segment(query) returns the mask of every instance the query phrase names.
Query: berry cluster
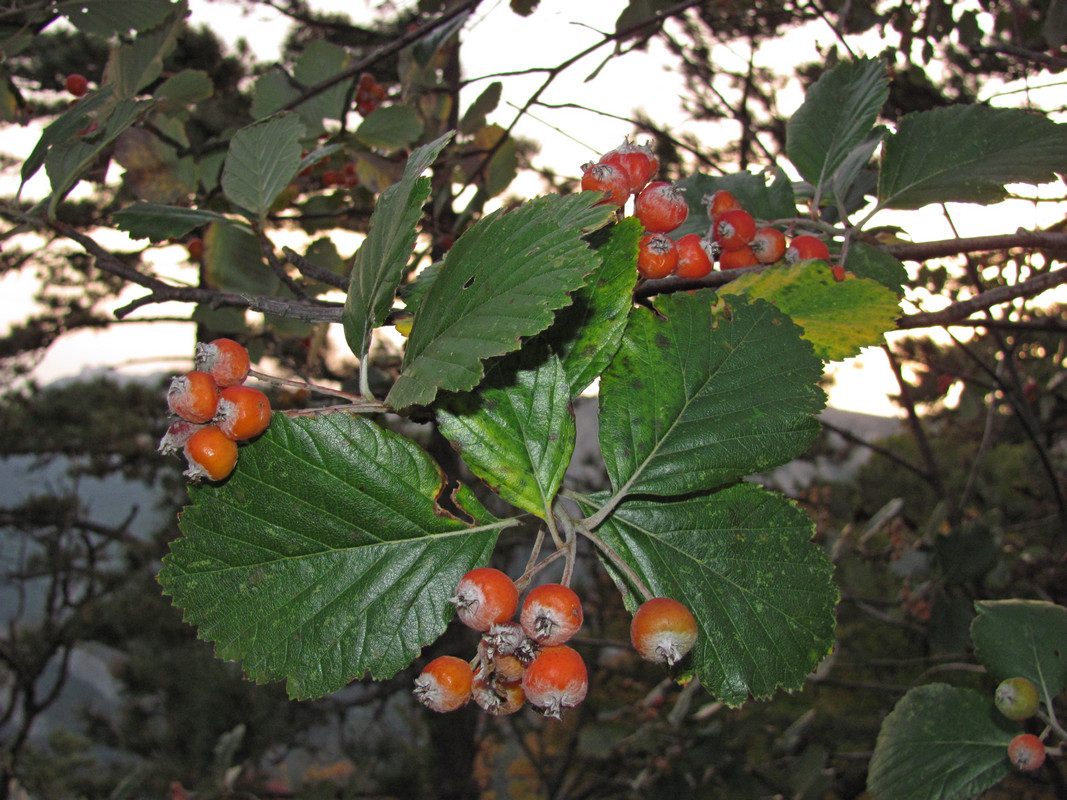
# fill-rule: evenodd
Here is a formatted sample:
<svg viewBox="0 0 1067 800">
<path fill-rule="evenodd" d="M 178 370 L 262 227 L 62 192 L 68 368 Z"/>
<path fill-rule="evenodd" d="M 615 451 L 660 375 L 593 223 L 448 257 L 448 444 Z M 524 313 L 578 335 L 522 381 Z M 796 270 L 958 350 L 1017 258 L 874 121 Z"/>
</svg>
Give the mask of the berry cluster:
<svg viewBox="0 0 1067 800">
<path fill-rule="evenodd" d="M 442 712 L 457 710 L 473 698 L 477 705 L 494 716 L 511 715 L 528 703 L 546 716 L 560 719 L 564 710 L 581 704 L 588 691 L 588 672 L 582 656 L 567 644 L 581 628 L 584 618 L 580 597 L 566 585 L 556 583 L 542 584 L 528 591 L 519 610 L 519 590 L 515 583 L 501 570 L 485 567 L 469 571 L 459 582 L 451 600 L 462 623 L 482 634 L 475 657 L 469 662 L 454 656 L 441 656 L 428 663 L 415 681 L 414 695 L 431 710 Z M 696 621 L 682 604 L 670 598 L 654 598 L 640 607 L 633 620 L 630 637 L 636 650 L 646 660 L 673 665 L 687 653 L 696 641 Z"/>
<path fill-rule="evenodd" d="M 998 686 L 994 695 L 994 702 L 998 710 L 1008 719 L 1020 721 L 1033 717 L 1040 710 L 1040 700 L 1037 686 L 1027 677 L 1013 677 L 1003 680 Z M 1008 755 L 1011 762 L 1017 769 L 1024 771 L 1032 771 L 1041 767 L 1046 757 L 1046 748 L 1041 738 L 1031 733 L 1020 733 L 1011 740 L 1008 746 Z"/>
<path fill-rule="evenodd" d="M 689 206 L 680 187 L 665 181 L 651 181 L 658 168 L 658 161 L 650 145 L 636 145 L 625 139 L 621 146 L 582 166 L 581 189 L 605 192 L 605 203 L 622 207 L 634 195 L 633 213 L 647 231 L 639 245 L 637 270 L 644 279 L 659 279 L 673 275 L 685 279 L 700 279 L 711 273 L 717 260 L 720 269 L 725 270 L 780 262 L 791 264 L 810 259 L 830 259 L 829 249 L 821 239 L 810 235 L 798 235 L 788 241 L 784 233 L 773 227 L 759 227 L 754 217 L 725 189 L 703 198 L 711 222 L 707 234 L 690 233 L 676 238 L 672 235 L 688 218 Z M 846 276 L 842 267 L 835 265 L 832 272 L 839 282 Z"/>
<path fill-rule="evenodd" d="M 243 384 L 251 368 L 247 349 L 231 339 L 221 338 L 208 343 L 197 343 L 194 370 L 174 378 L 166 395 L 170 411 L 178 417 L 169 427 L 159 446 L 160 453 L 168 454 L 182 450 L 189 466 L 184 474 L 193 480 L 206 479 L 217 482 L 225 479 L 235 467 L 238 455 L 238 442 L 248 440 L 262 433 L 270 424 L 271 412 L 270 401 L 263 392 Z"/>
</svg>

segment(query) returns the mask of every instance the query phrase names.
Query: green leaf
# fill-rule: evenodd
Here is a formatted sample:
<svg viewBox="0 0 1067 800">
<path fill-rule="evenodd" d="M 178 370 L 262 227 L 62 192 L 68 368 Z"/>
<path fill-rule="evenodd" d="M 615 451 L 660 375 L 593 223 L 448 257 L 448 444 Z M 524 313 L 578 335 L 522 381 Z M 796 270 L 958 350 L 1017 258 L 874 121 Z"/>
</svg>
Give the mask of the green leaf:
<svg viewBox="0 0 1067 800">
<path fill-rule="evenodd" d="M 550 342 L 561 359 L 569 381 L 571 399 L 576 398 L 599 376 L 611 361 L 621 343 L 632 305 L 632 294 L 637 278 L 636 265 L 637 245 L 644 232 L 640 222 L 633 216 L 611 227 L 607 233 L 607 238 L 595 248 L 601 263 L 590 276 L 587 284 L 572 295 L 573 303 L 558 312 L 554 324 L 541 336 Z"/>
<path fill-rule="evenodd" d="M 267 433 L 254 443 L 243 447 L 236 471 L 221 487 L 194 488 L 179 523 L 184 535 L 172 543 L 158 580 L 202 638 L 214 642 L 218 658 L 242 661 L 242 669 L 257 682 L 285 679 L 292 698 L 314 698 L 336 690 L 368 673 L 377 680 L 393 676 L 443 633 L 453 611 L 447 600 L 464 572 L 487 562 L 501 527 L 467 492 L 458 499 L 477 527 L 449 515 L 440 505 L 444 477 L 428 455 L 407 438 L 381 428 L 366 419 L 343 414 L 293 420 L 276 414 Z"/>
<path fill-rule="evenodd" d="M 838 361 L 856 355 L 865 347 L 879 346 L 884 340 L 884 332 L 895 329 L 900 312 L 898 295 L 873 280 L 852 277 L 838 283 L 825 261 L 817 260 L 743 275 L 720 289 L 721 296 L 743 295 L 751 299 L 763 299 L 772 303 L 803 329 L 803 337 L 814 345 L 816 354 L 825 361 Z"/>
<path fill-rule="evenodd" d="M 459 128 L 462 133 L 469 135 L 473 134 L 487 124 L 486 116 L 497 108 L 502 94 L 502 81 L 493 81 L 488 85 L 466 111 L 460 124 Z"/>
<path fill-rule="evenodd" d="M 204 209 L 195 209 L 139 202 L 113 213 L 112 220 L 116 227 L 129 233 L 132 238 L 139 239 L 146 238 L 156 242 L 171 238 L 180 238 L 195 229 L 211 222 L 228 222 L 227 218 L 219 213 Z"/>
<path fill-rule="evenodd" d="M 995 709 L 992 699 L 973 690 L 936 683 L 912 689 L 897 704 L 883 722 L 869 767 L 867 788 L 875 800 L 964 800 L 978 795 L 1008 775 L 1012 769 L 1007 753 L 1007 745 L 1017 732 Z"/>
<path fill-rule="evenodd" d="M 511 504 L 544 518 L 551 514 L 552 504 L 570 460 L 575 441 L 575 422 L 570 406 L 571 398 L 566 374 L 559 359 L 544 346 L 529 346 L 504 358 L 495 364 L 477 391 L 445 398 L 437 410 L 441 432 L 452 442 L 473 472 Z"/>
<path fill-rule="evenodd" d="M 916 209 L 932 203 L 953 202 L 996 203 L 1007 197 L 1006 183 L 1039 184 L 1056 180 L 1056 173 L 1067 172 L 1067 125 L 1055 123 L 1045 115 L 1022 110 L 975 105 L 949 107 L 905 116 L 896 133 L 886 138 L 877 195 L 883 208 Z"/>
<path fill-rule="evenodd" d="M 53 146 L 69 141 L 90 124 L 90 115 L 109 102 L 113 87 L 108 86 L 95 93 L 90 94 L 78 101 L 45 128 L 40 138 L 22 166 L 20 192 L 23 185 L 44 165 L 47 154 Z"/>
<path fill-rule="evenodd" d="M 311 87 L 348 70 L 351 65 L 352 57 L 344 47 L 320 40 L 312 40 L 300 55 L 293 69 L 293 77 L 300 86 Z M 323 91 L 316 93 L 300 104 L 295 109 L 300 115 L 308 129 L 310 135 L 316 135 L 322 131 L 324 119 L 343 120 L 345 115 L 346 103 L 354 79 L 348 78 Z"/>
<path fill-rule="evenodd" d="M 183 18 L 188 12 L 185 2 L 177 3 L 172 0 L 138 0 L 134 2 L 116 2 L 112 0 L 64 0 L 57 4 L 55 10 L 66 18 L 83 33 L 107 37 L 117 34 L 125 37 L 132 31 L 144 31 L 162 24 L 175 10 L 180 10 Z"/>
<path fill-rule="evenodd" d="M 909 279 L 905 265 L 885 250 L 862 242 L 851 241 L 844 265 L 846 269 L 861 278 L 868 278 L 877 282 L 899 295 L 903 295 L 903 288 Z"/>
<path fill-rule="evenodd" d="M 262 222 L 277 197 L 299 170 L 301 159 L 301 139 L 307 131 L 296 113 L 289 112 L 278 115 L 242 128 L 233 137 L 230 143 L 221 179 L 223 191 L 234 204 L 246 210 Z"/>
<path fill-rule="evenodd" d="M 815 415 L 824 407 L 825 395 L 817 385 L 823 366 L 797 326 L 765 300 L 751 303 L 739 298 L 712 306 L 716 295 L 706 290 L 690 295 L 662 296 L 656 303 L 657 314 L 640 307 L 631 314 L 621 348 L 600 380 L 600 438 L 606 469 L 616 493 L 678 495 L 712 488 L 782 464 L 802 453 L 819 432 Z"/>
<path fill-rule="evenodd" d="M 698 172 L 676 183 L 682 190 L 689 206 L 689 214 L 686 221 L 670 235 L 676 239 L 689 233 L 706 234 L 711 226 L 703 199 L 720 190 L 729 191 L 741 205 L 758 220 L 770 220 L 797 217 L 797 212 L 792 182 L 781 168 L 775 167 L 762 174 L 744 172 L 712 177 Z"/>
<path fill-rule="evenodd" d="M 201 70 L 185 69 L 167 79 L 154 93 L 154 98 L 165 101 L 168 105 L 177 106 L 188 106 L 210 98 L 214 91 L 214 86 L 208 74 Z"/>
<path fill-rule="evenodd" d="M 889 83 L 884 62 L 879 59 L 861 59 L 857 61 L 842 63 L 822 75 L 807 92 L 804 102 L 788 122 L 786 153 L 804 179 L 817 188 L 826 184 L 857 146 L 861 145 L 875 124 L 879 111 L 887 99 Z"/>
<path fill-rule="evenodd" d="M 369 350 L 373 328 L 381 325 L 391 307 L 416 239 L 416 227 L 422 215 L 422 207 L 430 194 L 429 180 L 419 178 L 433 163 L 453 135 L 449 133 L 415 150 L 408 160 L 401 180 L 382 192 L 372 214 L 368 235 L 355 256 L 350 283 L 342 318 L 346 339 L 353 352 L 362 360 Z"/>
<path fill-rule="evenodd" d="M 980 601 L 975 604 L 977 615 L 971 624 L 971 634 L 978 658 L 998 681 L 1012 677 L 1027 677 L 1039 687 L 1043 698 L 1055 697 L 1067 687 L 1067 608 L 1049 602 L 1014 599 L 1001 601 Z"/>
<path fill-rule="evenodd" d="M 258 237 L 248 227 L 227 221 L 211 223 L 204 232 L 204 251 L 203 262 L 205 283 L 210 287 L 233 293 L 264 295 L 275 294 L 280 284 L 280 280 L 265 262 Z"/>
<path fill-rule="evenodd" d="M 600 205 L 598 193 L 586 192 L 563 196 L 549 196 L 536 199 L 510 211 L 500 210 L 480 219 L 458 239 L 446 256 L 440 272 L 418 307 L 399 377 L 385 401 L 395 408 L 431 403 L 439 390 L 467 391 L 481 381 L 484 360 L 519 348 L 522 338 L 537 334 L 552 323 L 554 311 L 571 303 L 570 293 L 585 284 L 585 278 L 597 265 L 596 255 L 582 239 L 582 234 L 606 224 L 613 213 L 611 207 Z"/>
<path fill-rule="evenodd" d="M 101 84 L 114 84 L 116 99 L 127 99 L 135 97 L 139 91 L 157 79 L 162 72 L 163 60 L 174 48 L 184 14 L 175 14 L 166 25 L 141 34 L 131 41 L 113 48 L 104 69 Z"/>
<path fill-rule="evenodd" d="M 354 136 L 367 146 L 394 149 L 405 147 L 418 140 L 423 131 L 423 123 L 414 108 L 404 105 L 382 106 L 369 114 L 355 130 Z"/>
<path fill-rule="evenodd" d="M 704 687 L 725 703 L 738 707 L 751 696 L 768 697 L 779 687 L 791 690 L 801 687 L 805 677 L 831 649 L 834 638 L 837 591 L 832 579 L 832 565 L 822 548 L 810 541 L 815 529 L 809 517 L 789 500 L 749 483 L 739 483 L 715 493 L 668 501 L 630 499 L 618 506 L 597 531 L 656 596 L 671 596 L 688 606 L 698 622 L 698 640 L 689 658 Z M 635 610 L 640 599 L 624 592 L 629 609 Z M 618 580 L 626 581 L 606 559 L 601 559 Z"/>
</svg>

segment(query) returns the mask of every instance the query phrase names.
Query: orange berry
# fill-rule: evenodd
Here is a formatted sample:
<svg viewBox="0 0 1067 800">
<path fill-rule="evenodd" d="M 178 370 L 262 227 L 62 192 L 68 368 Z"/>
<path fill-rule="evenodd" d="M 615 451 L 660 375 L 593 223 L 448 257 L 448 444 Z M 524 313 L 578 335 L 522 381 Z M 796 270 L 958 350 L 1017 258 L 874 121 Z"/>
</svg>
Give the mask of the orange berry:
<svg viewBox="0 0 1067 800">
<path fill-rule="evenodd" d="M 211 374 L 218 386 L 223 388 L 243 383 L 247 377 L 250 367 L 250 359 L 247 350 L 236 341 L 226 338 L 220 338 L 207 343 L 196 344 L 195 365 L 198 370 Z"/>
<path fill-rule="evenodd" d="M 608 204 L 620 207 L 624 205 L 630 196 L 630 178 L 621 168 L 608 164 L 594 164 L 590 162 L 582 166 L 583 172 L 580 184 L 582 191 L 598 191 L 606 194 L 605 199 L 598 204 Z"/>
<path fill-rule="evenodd" d="M 677 265 L 678 259 L 678 251 L 675 243 L 668 235 L 657 233 L 648 233 L 640 240 L 637 261 L 637 272 L 646 279 L 656 279 L 666 277 L 672 273 Z"/>
<path fill-rule="evenodd" d="M 270 425 L 271 409 L 269 398 L 260 390 L 244 385 L 227 386 L 221 391 L 218 404 L 217 423 L 221 431 L 230 438 L 236 440 L 247 440 L 259 435 Z"/>
<path fill-rule="evenodd" d="M 817 237 L 809 235 L 801 235 L 793 238 L 790 242 L 790 246 L 786 251 L 784 257 L 787 263 L 794 264 L 800 261 L 815 259 L 827 260 L 830 256 L 827 244 Z"/>
<path fill-rule="evenodd" d="M 195 432 L 189 439 L 184 448 L 184 453 L 188 462 L 188 468 L 184 474 L 195 481 L 204 478 L 214 481 L 222 481 L 234 470 L 238 455 L 238 445 L 214 425 L 209 425 Z"/>
<path fill-rule="evenodd" d="M 197 262 L 201 261 L 204 255 L 204 243 L 202 238 L 196 237 L 187 241 L 186 248 L 191 261 Z"/>
<path fill-rule="evenodd" d="M 738 249 L 723 251 L 719 257 L 719 266 L 720 270 L 740 269 L 745 267 L 756 266 L 759 262 L 753 250 L 748 245 Z"/>
<path fill-rule="evenodd" d="M 784 234 L 776 228 L 765 227 L 757 230 L 755 235 L 750 245 L 758 261 L 765 264 L 771 264 L 782 258 L 786 250 L 786 239 Z"/>
<path fill-rule="evenodd" d="M 602 156 L 598 162 L 602 164 L 609 164 L 620 169 L 627 174 L 630 180 L 630 193 L 638 193 L 645 187 L 658 170 L 659 163 L 650 144 L 638 145 L 630 142 L 627 137 L 620 146 Z"/>
<path fill-rule="evenodd" d="M 507 681 L 484 677 L 480 675 L 473 680 L 471 694 L 476 704 L 488 713 L 494 716 L 505 716 L 519 711 L 525 703 L 525 694 L 520 681 Z"/>
<path fill-rule="evenodd" d="M 718 190 L 712 194 L 704 197 L 702 201 L 708 210 L 708 215 L 713 225 L 723 213 L 727 211 L 742 208 L 740 204 L 728 190 Z"/>
<path fill-rule="evenodd" d="M 545 584 L 533 588 L 528 594 L 524 602 L 520 619 L 522 627 L 527 636 L 543 646 L 553 646 L 562 644 L 574 636 L 583 624 L 584 616 L 580 599 L 572 589 L 561 584 Z"/>
<path fill-rule="evenodd" d="M 698 279 L 707 276 L 713 269 L 713 254 L 716 248 L 712 242 L 695 233 L 691 233 L 679 238 L 676 243 L 678 254 L 678 262 L 675 268 L 674 272 L 677 277 L 687 279 Z"/>
<path fill-rule="evenodd" d="M 219 392 L 218 387 L 213 377 L 207 373 L 199 371 L 193 371 L 173 378 L 167 394 L 168 405 L 172 412 L 190 422 L 199 423 L 207 422 L 213 418 L 217 410 Z"/>
<path fill-rule="evenodd" d="M 527 699 L 547 717 L 561 718 L 563 709 L 577 706 L 585 699 L 588 688 L 588 675 L 586 665 L 578 652 L 565 645 L 543 648 L 525 671 L 521 683 Z"/>
<path fill-rule="evenodd" d="M 657 597 L 646 601 L 635 614 L 631 624 L 631 640 L 634 647 L 644 660 L 673 665 L 692 649 L 697 637 L 697 623 L 690 611 L 681 603 L 669 597 Z"/>
<path fill-rule="evenodd" d="M 473 673 L 469 663 L 457 657 L 447 655 L 436 658 L 427 665 L 415 681 L 414 695 L 422 703 L 432 710 L 443 713 L 456 710 L 466 704 L 470 698 L 473 679 Z"/>
<path fill-rule="evenodd" d="M 464 575 L 458 583 L 456 593 L 450 600 L 457 608 L 457 615 L 463 624 L 478 631 L 488 631 L 494 624 L 503 622 L 513 617 L 518 606 L 518 592 L 513 581 L 502 571 L 488 567 L 472 569 Z"/>
</svg>

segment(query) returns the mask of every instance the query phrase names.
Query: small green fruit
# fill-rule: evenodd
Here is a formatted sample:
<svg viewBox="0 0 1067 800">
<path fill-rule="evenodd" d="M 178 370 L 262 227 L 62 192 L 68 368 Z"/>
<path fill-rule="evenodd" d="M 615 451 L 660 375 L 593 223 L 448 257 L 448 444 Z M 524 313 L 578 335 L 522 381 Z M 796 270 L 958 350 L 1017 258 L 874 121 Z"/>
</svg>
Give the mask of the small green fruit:
<svg viewBox="0 0 1067 800">
<path fill-rule="evenodd" d="M 997 688 L 994 699 L 996 707 L 1006 717 L 1013 720 L 1019 720 L 1026 719 L 1034 715 L 1038 709 L 1039 699 L 1037 688 L 1033 682 L 1024 677 L 1014 677 L 1002 681 Z"/>
</svg>

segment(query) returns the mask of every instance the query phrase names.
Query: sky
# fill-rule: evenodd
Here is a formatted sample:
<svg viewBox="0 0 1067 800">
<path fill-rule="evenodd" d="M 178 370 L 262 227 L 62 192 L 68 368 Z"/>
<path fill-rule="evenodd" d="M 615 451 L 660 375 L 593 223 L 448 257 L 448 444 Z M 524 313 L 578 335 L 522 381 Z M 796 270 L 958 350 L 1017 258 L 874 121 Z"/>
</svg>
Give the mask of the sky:
<svg viewBox="0 0 1067 800">
<path fill-rule="evenodd" d="M 515 133 L 540 142 L 539 163 L 578 180 L 581 164 L 618 144 L 633 128 L 627 121 L 609 116 L 631 117 L 637 107 L 669 128 L 683 128 L 703 136 L 730 136 L 735 132 L 688 120 L 679 102 L 683 91 L 681 77 L 663 67 L 667 60 L 662 45 L 653 39 L 646 52 L 633 52 L 603 63 L 607 49 L 599 50 L 561 74 L 541 98 L 548 104 L 577 103 L 589 109 L 542 108 L 520 121 Z M 460 103 L 465 106 L 481 92 L 494 73 L 550 67 L 601 39 L 626 4 L 625 0 L 599 0 L 585 3 L 568 0 L 543 0 L 534 14 L 525 19 L 509 11 L 507 0 L 486 0 L 463 30 L 464 77 L 472 81 Z M 108 367 L 130 375 L 182 369 L 192 351 L 192 325 L 179 323 L 123 324 L 113 333 L 82 332 L 59 340 L 34 373 L 43 382 Z M 274 9 L 257 6 L 250 14 L 235 3 L 190 0 L 192 24 L 207 23 L 232 46 L 243 37 L 265 61 L 274 57 L 289 28 L 289 20 Z M 896 389 L 883 353 L 875 349 L 832 369 L 836 382 L 830 402 L 840 408 L 884 415 L 899 413 L 887 396 Z M 833 33 L 819 22 L 782 40 L 776 52 L 789 54 L 790 64 L 815 56 L 817 46 L 832 43 Z M 519 106 L 543 80 L 542 73 L 505 79 L 503 100 L 489 121 L 510 125 Z M 961 236 L 1004 230 L 1004 208 L 967 206 L 966 212 L 952 215 Z M 928 212 L 891 219 L 920 239 L 951 238 L 952 229 L 944 215 Z M 0 279 L 0 326 L 23 313 L 24 304 L 10 301 L 33 290 L 28 278 Z M 311 0 L 314 7 L 348 12 L 356 21 L 371 21 L 377 3 L 364 0 Z M 40 131 L 26 130 L 15 136 L 5 135 L 4 149 L 25 158 Z M 529 176 L 512 183 L 510 193 L 530 197 L 543 190 L 536 178 Z M 719 45 L 712 53 L 718 64 L 742 64 L 744 56 Z M 800 90 L 787 87 L 777 100 L 788 113 L 803 100 Z M 145 311 L 152 316 L 187 313 L 187 309 L 160 307 Z M 760 53 L 758 57 L 773 66 L 774 52 Z M 180 261 L 179 248 L 169 256 Z M 125 300 L 141 293 L 133 288 Z M 595 80 L 585 80 L 598 68 Z M 1023 209 L 1033 218 L 1033 208 Z M 936 300 L 926 310 L 936 310 Z"/>
</svg>

